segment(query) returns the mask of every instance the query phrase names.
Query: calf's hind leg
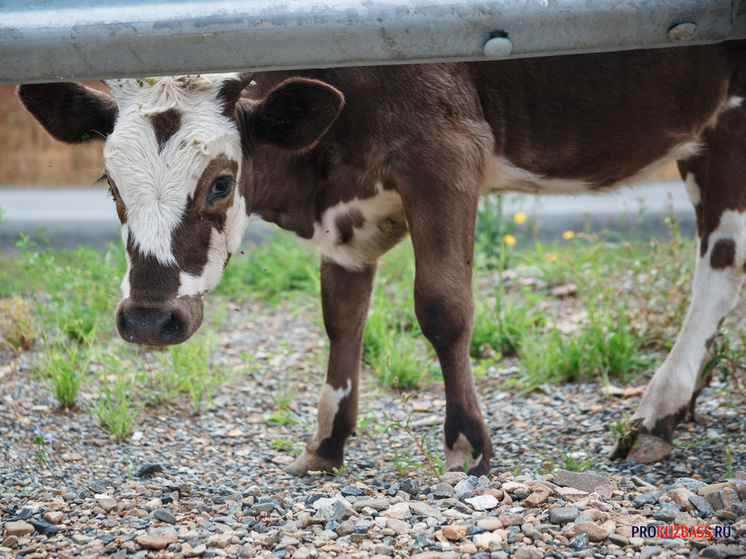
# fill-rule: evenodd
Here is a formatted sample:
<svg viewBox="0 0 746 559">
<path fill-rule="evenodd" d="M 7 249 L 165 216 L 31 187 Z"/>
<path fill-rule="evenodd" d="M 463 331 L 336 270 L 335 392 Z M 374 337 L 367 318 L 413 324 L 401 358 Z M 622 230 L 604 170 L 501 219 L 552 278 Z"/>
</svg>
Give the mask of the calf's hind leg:
<svg viewBox="0 0 746 559">
<path fill-rule="evenodd" d="M 698 254 L 692 290 L 692 301 L 677 340 L 669 355 L 650 383 L 632 420 L 633 435 L 630 447 L 617 449 L 616 456 L 622 458 L 628 449 L 628 459 L 639 462 L 653 462 L 664 458 L 671 452 L 675 426 L 692 410 L 693 399 L 704 384 L 704 367 L 709 360 L 711 346 L 724 318 L 735 306 L 743 282 L 746 257 L 746 110 L 740 106 L 721 115 L 715 128 L 706 131 L 703 137 L 705 145 L 700 155 L 680 163 L 680 169 L 696 211 L 698 234 Z"/>
<path fill-rule="evenodd" d="M 302 454 L 287 468 L 289 472 L 296 475 L 302 475 L 310 471 L 331 471 L 342 466 L 345 441 L 354 430 L 357 414 L 359 374 L 362 356 L 362 339 L 376 267 L 375 263 L 353 272 L 328 261 L 321 261 L 321 289 L 324 323 L 330 342 L 330 348 L 326 380 L 320 394 L 317 415 L 317 428 Z"/>
</svg>

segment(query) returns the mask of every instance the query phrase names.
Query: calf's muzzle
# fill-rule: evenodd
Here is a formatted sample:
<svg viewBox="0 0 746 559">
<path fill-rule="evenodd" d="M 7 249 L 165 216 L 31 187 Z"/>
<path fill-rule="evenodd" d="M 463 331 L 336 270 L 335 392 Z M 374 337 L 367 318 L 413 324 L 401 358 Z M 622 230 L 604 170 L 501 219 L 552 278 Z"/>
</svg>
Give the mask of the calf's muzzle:
<svg viewBox="0 0 746 559">
<path fill-rule="evenodd" d="M 116 322 L 119 335 L 127 342 L 140 344 L 161 346 L 180 344 L 191 337 L 201 324 L 203 313 L 202 301 L 200 297 L 179 297 L 159 304 L 139 304 L 130 298 L 121 301 L 116 311 Z"/>
</svg>

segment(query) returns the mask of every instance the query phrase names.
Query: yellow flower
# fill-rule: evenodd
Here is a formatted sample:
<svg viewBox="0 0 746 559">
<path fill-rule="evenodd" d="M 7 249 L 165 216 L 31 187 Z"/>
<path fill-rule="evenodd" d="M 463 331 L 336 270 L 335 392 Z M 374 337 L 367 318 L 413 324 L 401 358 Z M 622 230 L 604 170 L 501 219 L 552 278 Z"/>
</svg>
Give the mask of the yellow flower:
<svg viewBox="0 0 746 559">
<path fill-rule="evenodd" d="M 520 225 L 526 222 L 527 218 L 527 215 L 523 212 L 517 212 L 514 216 L 514 223 Z"/>
<path fill-rule="evenodd" d="M 563 239 L 568 240 L 569 240 L 575 237 L 575 235 L 574 231 L 570 230 L 566 231 L 562 234 Z"/>
<path fill-rule="evenodd" d="M 551 262 L 555 261 L 557 259 L 558 255 L 555 253 L 548 253 L 547 256 L 547 260 Z"/>
<path fill-rule="evenodd" d="M 507 246 L 512 246 L 516 244 L 516 239 L 513 235 L 509 234 L 506 234 L 503 238 L 504 241 Z"/>
</svg>

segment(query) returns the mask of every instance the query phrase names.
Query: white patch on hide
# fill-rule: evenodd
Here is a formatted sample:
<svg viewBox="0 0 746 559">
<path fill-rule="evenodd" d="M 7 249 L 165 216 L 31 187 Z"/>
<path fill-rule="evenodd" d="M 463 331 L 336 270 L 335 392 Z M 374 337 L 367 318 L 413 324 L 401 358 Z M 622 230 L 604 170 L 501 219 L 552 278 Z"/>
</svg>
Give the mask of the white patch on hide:
<svg viewBox="0 0 746 559">
<path fill-rule="evenodd" d="M 696 181 L 696 177 L 692 172 L 688 172 L 684 181 L 684 183 L 688 197 L 693 205 L 696 206 L 701 203 L 701 189 Z"/>
<path fill-rule="evenodd" d="M 520 192 L 545 195 L 552 194 L 575 194 L 591 190 L 598 192 L 615 188 L 624 185 L 630 185 L 643 182 L 654 172 L 673 161 L 684 159 L 696 154 L 700 148 L 700 143 L 692 141 L 683 143 L 675 147 L 663 156 L 636 173 L 613 183 L 605 185 L 596 185 L 582 179 L 572 179 L 550 178 L 519 168 L 503 157 L 493 157 L 488 162 L 481 188 L 483 194 L 493 192 Z"/>
<path fill-rule="evenodd" d="M 400 224 L 402 228 L 406 227 L 402 201 L 398 193 L 385 189 L 378 183 L 376 196 L 365 199 L 356 199 L 346 202 L 341 202 L 323 212 L 320 223 L 314 224 L 314 233 L 312 239 L 299 239 L 302 245 L 316 248 L 325 258 L 349 269 L 358 269 L 377 260 L 381 255 L 391 248 L 389 241 L 390 237 L 387 233 L 387 227 L 394 223 Z M 355 211 L 360 212 L 364 220 L 363 226 L 354 228 L 353 239 L 347 243 L 340 244 L 340 233 L 337 227 L 338 218 Z"/>
</svg>

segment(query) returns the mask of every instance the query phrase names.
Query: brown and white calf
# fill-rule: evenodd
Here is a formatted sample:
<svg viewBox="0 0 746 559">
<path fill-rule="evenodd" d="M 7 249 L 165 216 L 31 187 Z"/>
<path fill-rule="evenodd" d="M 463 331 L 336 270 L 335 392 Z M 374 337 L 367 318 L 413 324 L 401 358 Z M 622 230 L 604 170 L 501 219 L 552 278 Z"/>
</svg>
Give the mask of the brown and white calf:
<svg viewBox="0 0 746 559">
<path fill-rule="evenodd" d="M 630 457 L 639 461 L 659 460 L 670 452 L 673 432 L 701 386 L 700 371 L 723 318 L 734 307 L 743 281 L 746 251 L 746 42 L 710 46 L 491 62 L 337 69 L 249 75 L 210 75 L 107 81 L 111 96 L 71 83 L 21 86 L 19 96 L 51 135 L 69 144 L 104 139 L 104 167 L 120 220 L 128 264 L 115 321 L 122 338 L 133 343 L 174 344 L 187 340 L 201 324 L 203 295 L 216 286 L 252 215 L 277 224 L 320 251 L 323 316 L 330 343 L 327 377 L 320 394 L 317 430 L 291 471 L 329 470 L 342 464 L 344 444 L 356 423 L 362 336 L 377 260 L 409 232 L 416 259 L 415 306 L 421 330 L 434 347 L 442 367 L 447 401 L 444 431 L 447 468 L 486 473 L 494 450 L 478 404 L 468 353 L 473 311 L 472 268 L 475 217 L 480 193 L 509 190 L 544 194 L 595 191 L 636 180 L 666 162 L 677 160 L 697 214 L 698 250 L 692 302 L 675 346 L 649 386 L 632 422 L 636 430 Z"/>
</svg>

